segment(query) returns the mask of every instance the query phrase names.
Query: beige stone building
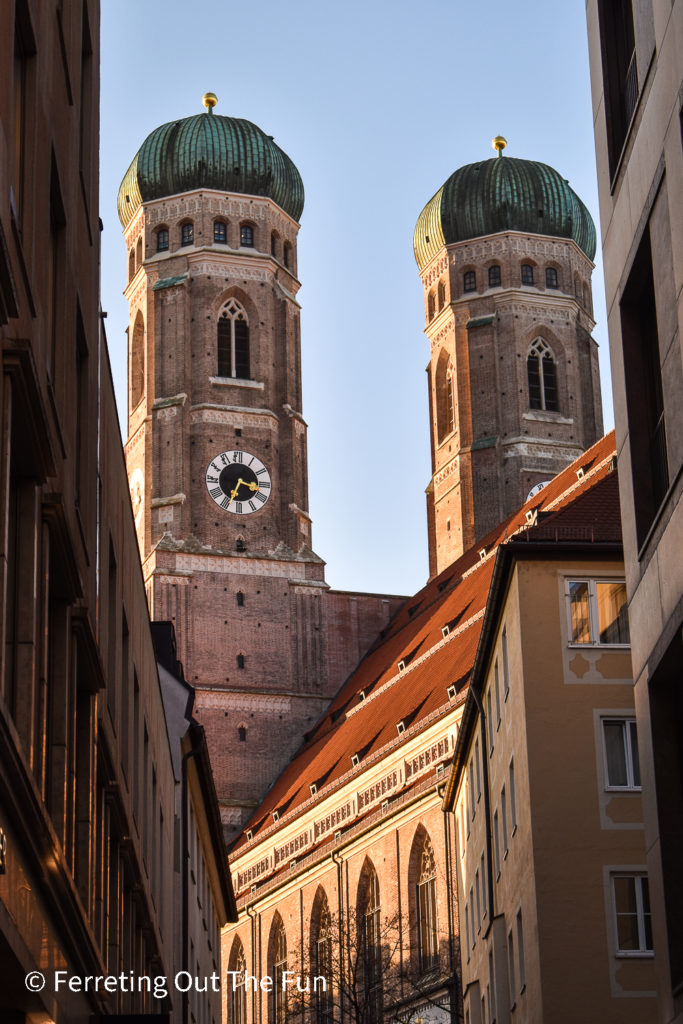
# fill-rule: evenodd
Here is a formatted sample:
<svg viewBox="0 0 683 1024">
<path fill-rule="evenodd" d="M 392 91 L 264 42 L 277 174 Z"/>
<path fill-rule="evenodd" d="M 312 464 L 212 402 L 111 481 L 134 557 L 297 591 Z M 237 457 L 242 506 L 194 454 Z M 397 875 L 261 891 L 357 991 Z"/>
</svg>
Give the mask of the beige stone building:
<svg viewBox="0 0 683 1024">
<path fill-rule="evenodd" d="M 452 174 L 420 213 L 414 233 L 414 250 L 424 289 L 426 332 L 430 345 L 429 379 L 432 475 L 427 491 L 430 573 L 434 576 L 521 505 L 533 488 L 549 480 L 603 434 L 597 347 L 591 336 L 593 328 L 591 281 L 596 232 L 588 209 L 555 169 L 539 162 L 504 156 L 505 139 L 494 139 L 499 157 L 463 166 Z"/>
<path fill-rule="evenodd" d="M 683 4 L 678 0 L 609 3 L 590 0 L 586 3 L 604 262 L 624 536 L 624 547 L 644 800 L 648 862 L 662 1022 L 683 1021 L 683 890 L 680 867 L 683 862 L 683 711 L 681 684 L 683 609 L 683 476 L 681 293 L 683 274 L 683 160 L 681 140 L 683 81 Z"/>
<path fill-rule="evenodd" d="M 530 528 L 499 549 L 444 805 L 454 819 L 465 1024 L 591 1020 L 621 1024 L 657 1020 L 656 990 L 644 828 L 644 816 L 631 671 L 618 493 L 611 435 L 575 463 L 577 496 L 550 516 L 544 509 L 532 510 Z"/>
<path fill-rule="evenodd" d="M 460 956 L 464 956 L 464 905 L 468 891 L 457 877 L 455 818 L 442 813 L 442 800 L 471 680 L 484 626 L 497 597 L 497 568 L 511 550 L 554 552 L 568 529 L 599 554 L 601 578 L 611 579 L 621 568 L 613 436 L 603 439 L 408 601 L 355 671 L 263 801 L 232 850 L 230 858 L 240 919 L 224 931 L 223 959 L 240 983 L 225 993 L 228 1022 L 283 1021 L 286 1010 L 298 1009 L 296 990 L 278 987 L 285 970 L 302 973 L 302 960 L 314 976 L 328 970 L 336 1013 L 356 1022 L 462 1019 Z M 608 684 L 602 683 L 600 649 L 581 646 L 565 658 L 575 684 L 590 671 L 590 682 L 568 688 L 575 705 L 584 708 L 586 687 L 603 696 L 602 709 L 615 722 L 634 718 L 627 647 L 615 650 Z M 640 797 L 610 798 L 599 790 L 597 754 L 591 746 L 590 774 L 595 817 L 614 849 L 613 864 L 644 871 Z M 559 577 L 538 573 L 542 587 L 524 614 L 531 620 L 545 607 Z M 321 993 L 306 1002 L 307 1019 L 323 1019 L 328 1013 Z M 272 990 L 253 990 L 243 983 L 244 973 L 273 979 Z M 519 822 L 531 812 L 524 802 L 523 765 L 520 760 Z M 582 830 L 584 789 L 575 800 L 574 822 Z M 545 720 L 562 734 L 562 716 L 549 706 Z M 591 745 L 603 724 L 588 707 Z M 561 819 L 565 805 L 547 798 L 549 812 Z M 549 656 L 537 659 L 536 676 L 542 681 Z M 586 581 L 585 561 L 574 567 L 577 583 Z M 367 986 L 368 955 L 379 967 Z M 604 903 L 600 919 L 606 932 L 609 910 Z M 377 990 L 379 972 L 381 1004 L 370 997 Z M 321 933 L 331 941 L 332 953 L 320 941 Z M 547 637 L 545 618 L 536 637 Z M 553 645 L 553 657 L 563 659 L 562 649 Z M 599 874 L 600 892 L 609 885 Z M 618 825 L 610 832 L 610 815 Z"/>
</svg>

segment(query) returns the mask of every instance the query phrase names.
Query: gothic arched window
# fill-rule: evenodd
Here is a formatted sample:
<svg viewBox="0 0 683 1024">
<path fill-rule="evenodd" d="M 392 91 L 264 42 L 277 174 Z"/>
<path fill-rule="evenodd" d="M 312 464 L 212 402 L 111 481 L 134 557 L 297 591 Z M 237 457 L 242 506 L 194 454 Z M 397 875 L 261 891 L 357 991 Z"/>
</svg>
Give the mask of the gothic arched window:
<svg viewBox="0 0 683 1024">
<path fill-rule="evenodd" d="M 435 314 L 435 295 L 433 289 L 428 295 L 428 320 L 431 321 Z"/>
<path fill-rule="evenodd" d="M 131 281 L 135 274 L 135 256 L 134 249 L 131 248 L 129 253 L 128 264 L 128 281 Z"/>
<path fill-rule="evenodd" d="M 358 971 L 362 981 L 365 1004 L 368 1008 L 367 1018 L 368 1024 L 378 1024 L 383 1018 L 382 959 L 381 915 L 380 892 L 377 874 L 369 860 L 364 867 L 359 885 L 358 914 Z"/>
<path fill-rule="evenodd" d="M 440 443 L 455 429 L 454 404 L 454 391 L 453 368 L 446 351 L 442 350 L 436 368 L 436 413 L 438 442 Z"/>
<path fill-rule="evenodd" d="M 136 270 L 141 266 L 143 257 L 142 242 L 142 235 L 138 239 L 136 247 Z"/>
<path fill-rule="evenodd" d="M 214 243 L 223 244 L 227 244 L 227 226 L 224 220 L 216 220 L 214 223 Z"/>
<path fill-rule="evenodd" d="M 230 993 L 230 1024 L 246 1024 L 247 1001 L 246 996 L 246 958 L 242 942 L 237 935 L 234 941 L 229 962 L 229 970 L 236 973 L 230 975 L 233 982 L 229 989 Z"/>
<path fill-rule="evenodd" d="M 285 1024 L 287 1016 L 287 1009 L 286 992 L 283 988 L 283 976 L 287 969 L 287 942 L 285 928 L 280 916 L 276 914 L 271 930 L 271 935 L 269 945 L 269 975 L 273 980 L 271 1011 L 271 1024 Z"/>
<path fill-rule="evenodd" d="M 521 265 L 521 283 L 524 285 L 534 285 L 534 269 L 532 265 L 526 263 Z"/>
<path fill-rule="evenodd" d="M 236 299 L 230 298 L 221 311 L 217 326 L 217 376 L 222 377 L 230 377 L 242 379 L 250 379 L 250 361 L 249 328 L 245 310 Z"/>
<path fill-rule="evenodd" d="M 316 987 L 315 996 L 316 1024 L 330 1024 L 333 1019 L 333 970 L 332 959 L 333 953 L 331 916 L 327 897 L 323 889 L 319 888 L 316 894 L 312 914 L 310 937 L 311 937 L 311 959 L 315 976 L 325 978 L 328 986 L 324 992 L 320 986 Z"/>
<path fill-rule="evenodd" d="M 540 409 L 559 412 L 556 361 L 550 346 L 542 338 L 537 338 L 530 347 L 527 359 L 527 366 L 529 393 L 529 405 L 531 409 Z"/>
<path fill-rule="evenodd" d="M 428 834 L 425 832 L 419 856 L 419 869 L 415 889 L 418 953 L 419 970 L 421 974 L 434 970 L 438 965 L 438 938 L 436 904 L 436 869 L 434 853 Z"/>
<path fill-rule="evenodd" d="M 181 225 L 181 246 L 186 246 L 193 245 L 194 241 L 194 230 L 192 221 L 189 221 Z"/>
<path fill-rule="evenodd" d="M 557 289 L 559 286 L 558 273 L 556 268 L 552 267 L 547 267 L 545 273 L 546 287 L 548 288 Z"/>
<path fill-rule="evenodd" d="M 169 232 L 167 228 L 158 228 L 156 235 L 156 252 L 168 251 L 169 247 Z"/>
<path fill-rule="evenodd" d="M 144 328 L 144 319 L 141 311 L 138 311 L 134 324 L 133 332 L 130 349 L 130 409 L 135 409 L 142 397 L 144 390 L 145 357 Z"/>
<path fill-rule="evenodd" d="M 444 308 L 445 302 L 445 286 L 442 280 L 438 285 L 438 289 L 437 293 L 438 297 L 438 310 L 440 311 Z"/>
<path fill-rule="evenodd" d="M 488 281 L 489 287 L 496 287 L 501 285 L 501 266 L 496 264 L 489 267 L 488 272 Z"/>
<path fill-rule="evenodd" d="M 238 736 L 239 742 L 246 742 L 247 738 L 247 727 L 241 724 L 238 728 Z"/>
</svg>

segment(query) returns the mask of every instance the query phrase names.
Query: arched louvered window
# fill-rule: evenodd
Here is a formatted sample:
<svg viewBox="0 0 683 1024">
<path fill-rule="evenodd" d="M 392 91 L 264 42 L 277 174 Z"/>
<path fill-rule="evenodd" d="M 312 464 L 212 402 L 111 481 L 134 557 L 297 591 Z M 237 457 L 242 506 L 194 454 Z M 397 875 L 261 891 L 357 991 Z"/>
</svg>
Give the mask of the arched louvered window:
<svg viewBox="0 0 683 1024">
<path fill-rule="evenodd" d="M 217 326 L 217 376 L 222 377 L 232 377 L 246 380 L 250 378 L 250 358 L 249 327 L 245 310 L 236 299 L 232 298 L 225 303 L 220 315 Z"/>
<path fill-rule="evenodd" d="M 232 983 L 229 987 L 230 999 L 230 1024 L 246 1024 L 247 1019 L 246 1012 L 247 1008 L 246 987 L 246 959 L 243 944 L 237 936 L 234 941 L 229 962 L 229 970 L 236 973 L 230 975 Z"/>
<path fill-rule="evenodd" d="M 317 1024 L 330 1024 L 333 1020 L 333 969 L 332 958 L 333 954 L 332 921 L 327 897 L 323 889 L 319 888 L 314 901 L 311 923 L 311 958 L 315 976 L 325 978 L 328 986 L 324 992 L 321 985 L 315 988 L 315 1017 Z"/>
<path fill-rule="evenodd" d="M 366 861 L 359 886 L 358 915 L 359 938 L 358 949 L 359 961 L 358 968 L 362 982 L 364 998 L 363 1002 L 367 1009 L 366 1021 L 370 1024 L 379 1024 L 383 1019 L 382 937 L 381 932 L 381 915 L 380 892 L 377 874 L 373 866 Z"/>
<path fill-rule="evenodd" d="M 554 355 L 548 344 L 542 338 L 537 338 L 530 347 L 527 360 L 527 366 L 529 393 L 529 405 L 531 409 L 541 409 L 549 411 L 559 411 L 558 397 L 557 368 Z"/>
<path fill-rule="evenodd" d="M 436 869 L 434 853 L 429 836 L 425 833 L 419 857 L 419 872 L 415 888 L 418 949 L 418 958 L 420 973 L 424 974 L 437 969 L 439 960 L 437 920 L 436 885 Z"/>
<path fill-rule="evenodd" d="M 134 410 L 141 400 L 144 392 L 145 357 L 145 331 L 143 313 L 138 311 L 135 319 L 130 347 L 129 379 L 130 395 L 130 409 Z"/>
</svg>

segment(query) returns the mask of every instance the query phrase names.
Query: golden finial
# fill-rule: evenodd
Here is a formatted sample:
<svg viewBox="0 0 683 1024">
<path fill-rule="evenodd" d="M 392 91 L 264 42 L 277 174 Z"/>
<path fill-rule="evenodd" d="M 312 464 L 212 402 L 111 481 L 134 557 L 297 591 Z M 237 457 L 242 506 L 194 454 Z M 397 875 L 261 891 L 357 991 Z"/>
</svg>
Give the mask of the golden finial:
<svg viewBox="0 0 683 1024">
<path fill-rule="evenodd" d="M 203 95 L 203 104 L 207 109 L 208 114 L 212 114 L 213 110 L 217 103 L 217 97 L 215 93 L 211 92 L 208 92 Z"/>
<path fill-rule="evenodd" d="M 492 141 L 492 146 L 497 152 L 497 157 L 502 157 L 502 152 L 507 144 L 507 140 L 503 136 L 497 135 Z"/>
</svg>

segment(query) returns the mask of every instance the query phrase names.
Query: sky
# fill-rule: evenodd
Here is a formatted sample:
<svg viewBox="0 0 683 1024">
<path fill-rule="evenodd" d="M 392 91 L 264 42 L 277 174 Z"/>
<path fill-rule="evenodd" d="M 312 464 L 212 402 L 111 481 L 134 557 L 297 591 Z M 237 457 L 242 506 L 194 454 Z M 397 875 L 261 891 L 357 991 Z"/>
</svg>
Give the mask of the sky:
<svg viewBox="0 0 683 1024">
<path fill-rule="evenodd" d="M 115 206 L 119 183 L 144 138 L 159 124 L 202 111 L 202 94 L 212 90 L 218 97 L 217 112 L 256 122 L 293 159 L 303 177 L 306 199 L 298 242 L 302 334 L 303 412 L 309 427 L 309 507 L 313 520 L 313 548 L 327 562 L 326 579 L 335 588 L 409 595 L 423 585 L 428 575 L 425 496 L 430 464 L 423 292 L 412 250 L 413 231 L 420 210 L 456 168 L 494 155 L 490 140 L 500 133 L 508 140 L 506 155 L 547 162 L 559 170 L 591 210 L 600 238 L 584 0 L 465 3 L 460 0 L 350 0 L 340 5 L 311 0 L 253 3 L 204 0 L 199 7 L 177 0 L 102 0 L 101 145 L 102 300 L 123 432 L 125 423 L 127 305 L 123 297 L 127 259 Z M 605 431 L 613 425 L 602 266 L 599 251 L 592 282 L 600 355 Z"/>
</svg>

